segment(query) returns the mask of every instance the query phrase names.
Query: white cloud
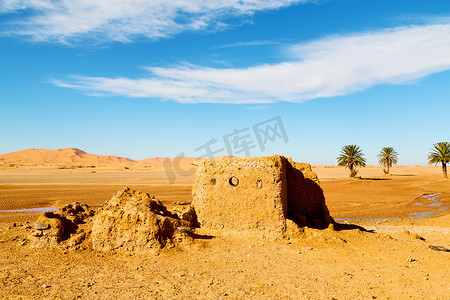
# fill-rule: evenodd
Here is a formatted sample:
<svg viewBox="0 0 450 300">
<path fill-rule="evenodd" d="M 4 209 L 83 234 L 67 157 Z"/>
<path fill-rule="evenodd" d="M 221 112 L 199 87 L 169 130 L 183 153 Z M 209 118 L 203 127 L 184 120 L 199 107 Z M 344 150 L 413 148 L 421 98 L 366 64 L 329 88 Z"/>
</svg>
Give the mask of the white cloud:
<svg viewBox="0 0 450 300">
<path fill-rule="evenodd" d="M 402 84 L 419 79 L 434 73 L 450 69 L 450 23 L 419 26 L 412 26 L 346 36 L 335 36 L 288 47 L 289 61 L 270 65 L 266 64 L 248 68 L 212 68 L 189 65 L 181 65 L 173 68 L 149 67 L 149 77 L 139 79 L 72 76 L 65 80 L 53 81 L 57 86 L 73 88 L 97 95 L 117 95 L 129 97 L 144 97 L 168 100 L 184 103 L 266 103 L 282 101 L 300 102 L 316 98 L 344 95 L 379 84 Z"/>
<path fill-rule="evenodd" d="M 274 45 L 278 45 L 281 43 L 272 41 L 264 40 L 258 40 L 256 41 L 244 42 L 240 42 L 229 44 L 222 45 L 214 47 L 213 49 L 219 49 L 228 48 L 239 47 L 258 46 Z"/>
<path fill-rule="evenodd" d="M 248 16 L 260 11 L 276 9 L 298 3 L 308 2 L 313 0 L 169 0 L 18 0 L 2 0 L 0 4 L 0 13 L 8 14 L 12 21 L 2 24 L 2 33 L 7 35 L 28 37 L 35 41 L 70 43 L 88 39 L 100 42 L 116 41 L 127 42 L 137 37 L 156 39 L 173 35 L 183 31 L 219 29 L 227 26 L 222 20 L 227 17 Z M 27 9 L 27 15 L 20 13 Z"/>
<path fill-rule="evenodd" d="M 0 4 L 0 13 L 8 13 L 26 9 L 32 9 L 39 10 L 48 9 L 52 7 L 52 1 L 50 0 L 3 0 Z"/>
</svg>

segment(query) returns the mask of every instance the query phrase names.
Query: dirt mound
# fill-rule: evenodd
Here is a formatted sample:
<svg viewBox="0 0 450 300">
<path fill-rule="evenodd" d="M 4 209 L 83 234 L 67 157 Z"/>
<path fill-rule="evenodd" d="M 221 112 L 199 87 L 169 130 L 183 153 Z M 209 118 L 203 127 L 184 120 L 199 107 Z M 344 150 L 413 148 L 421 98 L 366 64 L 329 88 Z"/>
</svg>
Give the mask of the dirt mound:
<svg viewBox="0 0 450 300">
<path fill-rule="evenodd" d="M 192 229 L 197 223 L 195 213 L 189 205 L 179 209 L 176 213 L 171 213 L 160 201 L 146 193 L 135 191 L 126 188 L 119 191 L 96 212 L 86 205 L 77 203 L 70 204 L 55 212 L 44 212 L 35 223 L 35 227 L 29 236 L 32 248 L 56 248 L 54 247 L 81 249 L 91 248 L 99 251 L 144 252 L 154 252 L 168 246 L 172 246 L 192 239 L 191 235 Z"/>
<path fill-rule="evenodd" d="M 55 150 L 47 149 L 29 149 L 0 155 L 0 160 L 4 162 L 15 163 L 32 163 L 36 164 L 49 163 L 130 163 L 135 162 L 128 158 L 106 155 L 96 155 L 87 153 L 77 148 L 64 148 Z"/>
<path fill-rule="evenodd" d="M 58 246 L 67 247 L 72 247 L 84 242 L 90 231 L 90 222 L 95 212 L 87 205 L 76 202 L 63 207 L 60 211 L 54 212 L 45 212 L 40 216 L 35 224 L 34 228 L 29 237 L 32 247 L 37 248 L 53 248 Z"/>
<path fill-rule="evenodd" d="M 116 193 L 103 207 L 97 214 L 93 223 L 91 236 L 92 246 L 95 250 L 108 251 L 143 252 L 153 252 L 165 247 L 173 245 L 175 237 L 178 231 L 177 228 L 188 228 L 192 227 L 192 223 L 188 221 L 180 219 L 165 208 L 160 201 L 144 193 L 130 190 L 129 187 Z"/>
</svg>

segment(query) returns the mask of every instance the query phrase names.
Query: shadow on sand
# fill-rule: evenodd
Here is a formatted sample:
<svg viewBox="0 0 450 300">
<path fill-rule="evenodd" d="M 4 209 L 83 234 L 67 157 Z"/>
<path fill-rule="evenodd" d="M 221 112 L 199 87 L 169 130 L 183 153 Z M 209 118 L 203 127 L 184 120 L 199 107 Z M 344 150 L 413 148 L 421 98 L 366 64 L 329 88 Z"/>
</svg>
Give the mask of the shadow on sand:
<svg viewBox="0 0 450 300">
<path fill-rule="evenodd" d="M 353 230 L 358 229 L 365 232 L 373 233 L 376 231 L 372 230 L 367 230 L 363 227 L 358 225 L 352 224 L 350 224 L 338 223 L 334 221 L 333 226 L 334 224 L 334 229 L 337 231 L 349 230 Z"/>
<path fill-rule="evenodd" d="M 215 236 L 206 235 L 202 235 L 193 233 L 194 234 L 191 234 L 192 237 L 196 239 L 203 239 L 207 240 L 215 238 Z"/>
<path fill-rule="evenodd" d="M 410 174 L 393 174 L 390 176 L 403 177 L 413 177 L 418 175 Z"/>
<path fill-rule="evenodd" d="M 393 180 L 390 178 L 360 178 L 360 180 L 373 181 L 380 181 L 389 180 Z"/>
</svg>

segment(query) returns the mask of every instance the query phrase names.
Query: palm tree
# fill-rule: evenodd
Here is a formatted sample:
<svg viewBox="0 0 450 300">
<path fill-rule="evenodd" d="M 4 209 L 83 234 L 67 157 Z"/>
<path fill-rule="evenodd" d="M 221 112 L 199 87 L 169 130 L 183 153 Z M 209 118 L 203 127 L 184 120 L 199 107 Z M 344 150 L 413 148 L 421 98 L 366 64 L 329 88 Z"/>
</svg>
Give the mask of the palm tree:
<svg viewBox="0 0 450 300">
<path fill-rule="evenodd" d="M 443 174 L 445 178 L 448 178 L 447 173 L 447 163 L 450 163 L 450 142 L 439 142 L 435 144 L 434 144 L 429 155 L 428 156 L 428 160 L 429 164 L 433 164 L 437 165 L 439 163 L 443 164 L 442 165 Z"/>
<path fill-rule="evenodd" d="M 378 158 L 378 162 L 382 165 L 388 169 L 384 172 L 387 174 L 389 174 L 390 167 L 398 163 L 398 154 L 394 149 L 393 147 L 383 147 L 380 152 L 377 156 Z"/>
<path fill-rule="evenodd" d="M 346 145 L 342 147 L 340 155 L 337 158 L 338 164 L 339 166 L 343 166 L 349 168 L 350 172 L 350 177 L 355 177 L 357 173 L 357 172 L 354 168 L 358 166 L 365 167 L 366 165 L 366 159 L 363 157 L 364 155 L 361 150 L 359 146 L 355 145 Z"/>
</svg>

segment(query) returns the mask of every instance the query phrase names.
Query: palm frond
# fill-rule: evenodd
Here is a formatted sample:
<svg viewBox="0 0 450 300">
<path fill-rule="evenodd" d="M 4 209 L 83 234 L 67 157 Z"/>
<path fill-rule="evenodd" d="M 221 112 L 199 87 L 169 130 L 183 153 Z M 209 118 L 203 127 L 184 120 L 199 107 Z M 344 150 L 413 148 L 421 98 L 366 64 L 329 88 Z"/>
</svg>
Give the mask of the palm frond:
<svg viewBox="0 0 450 300">
<path fill-rule="evenodd" d="M 431 164 L 436 164 L 441 163 L 445 164 L 450 163 L 450 142 L 439 142 L 434 144 L 433 143 L 433 148 L 432 148 L 430 153 L 428 156 L 428 163 Z"/>
<path fill-rule="evenodd" d="M 340 154 L 337 158 L 338 165 L 340 166 L 344 166 L 352 170 L 354 166 L 355 168 L 356 166 L 365 167 L 366 165 L 366 159 L 363 157 L 364 155 L 362 151 L 359 146 L 355 145 L 346 145 L 342 147 Z"/>
<path fill-rule="evenodd" d="M 377 156 L 378 158 L 378 162 L 382 165 L 386 167 L 391 167 L 396 164 L 398 163 L 398 154 L 394 149 L 393 147 L 383 147 L 380 152 Z"/>
</svg>

